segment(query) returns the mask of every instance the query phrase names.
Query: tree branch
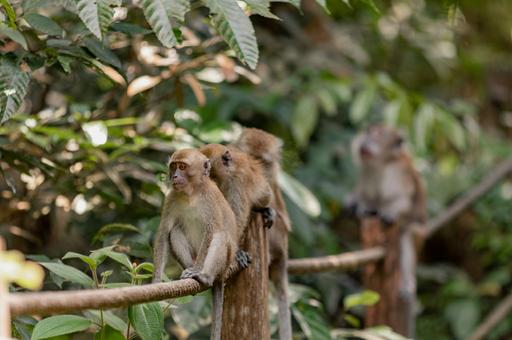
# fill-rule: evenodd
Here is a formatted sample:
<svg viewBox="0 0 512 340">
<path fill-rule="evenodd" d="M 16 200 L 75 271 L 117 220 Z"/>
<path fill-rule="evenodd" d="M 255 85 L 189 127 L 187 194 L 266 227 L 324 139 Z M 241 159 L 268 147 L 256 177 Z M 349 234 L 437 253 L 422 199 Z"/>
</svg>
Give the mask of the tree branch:
<svg viewBox="0 0 512 340">
<path fill-rule="evenodd" d="M 419 227 L 416 229 L 420 235 L 426 237 L 430 236 L 447 223 L 466 209 L 475 201 L 495 186 L 503 177 L 512 172 L 512 158 L 509 158 L 498 165 L 488 173 L 488 175 L 478 184 L 457 200 L 437 216 L 429 220 L 426 227 Z"/>
<path fill-rule="evenodd" d="M 473 333 L 468 340 L 479 340 L 484 339 L 489 332 L 494 329 L 494 327 L 508 315 L 512 309 L 512 294 L 510 294 L 488 315 L 484 321 Z"/>
</svg>

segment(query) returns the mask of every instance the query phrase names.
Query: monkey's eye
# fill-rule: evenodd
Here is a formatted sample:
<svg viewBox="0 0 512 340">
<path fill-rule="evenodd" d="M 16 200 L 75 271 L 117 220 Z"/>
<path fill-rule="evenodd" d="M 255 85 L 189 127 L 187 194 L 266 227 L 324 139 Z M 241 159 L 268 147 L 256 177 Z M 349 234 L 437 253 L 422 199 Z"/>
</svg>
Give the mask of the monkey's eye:
<svg viewBox="0 0 512 340">
<path fill-rule="evenodd" d="M 171 163 L 169 166 L 169 168 L 171 171 L 175 171 L 177 166 L 176 165 L 175 163 Z"/>
<path fill-rule="evenodd" d="M 182 163 L 181 162 L 178 166 L 179 170 L 184 171 L 187 167 L 187 165 Z"/>
</svg>

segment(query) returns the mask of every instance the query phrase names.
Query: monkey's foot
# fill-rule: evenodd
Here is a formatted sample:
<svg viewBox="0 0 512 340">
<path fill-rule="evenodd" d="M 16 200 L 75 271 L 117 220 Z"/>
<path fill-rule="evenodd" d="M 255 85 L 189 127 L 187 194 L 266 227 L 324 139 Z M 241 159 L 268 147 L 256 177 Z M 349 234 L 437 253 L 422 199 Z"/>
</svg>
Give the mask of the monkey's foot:
<svg viewBox="0 0 512 340">
<path fill-rule="evenodd" d="M 273 225 L 276 217 L 276 213 L 274 209 L 270 207 L 264 207 L 266 208 L 262 208 L 252 209 L 255 211 L 259 213 L 261 213 L 264 227 L 267 228 L 271 228 Z"/>
<path fill-rule="evenodd" d="M 200 272 L 198 269 L 197 269 L 193 267 L 190 267 L 183 270 L 180 276 L 180 279 L 194 278 L 192 277 Z"/>
<path fill-rule="evenodd" d="M 243 250 L 239 250 L 236 252 L 235 259 L 236 261 L 239 266 L 243 269 L 247 268 L 252 261 L 250 254 Z"/>
</svg>

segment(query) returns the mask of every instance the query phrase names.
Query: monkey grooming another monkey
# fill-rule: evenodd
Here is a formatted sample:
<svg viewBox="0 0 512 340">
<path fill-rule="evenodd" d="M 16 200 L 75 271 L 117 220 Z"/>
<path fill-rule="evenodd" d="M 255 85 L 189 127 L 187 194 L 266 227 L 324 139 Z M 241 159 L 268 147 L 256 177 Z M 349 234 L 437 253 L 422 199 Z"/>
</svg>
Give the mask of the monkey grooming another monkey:
<svg viewBox="0 0 512 340">
<path fill-rule="evenodd" d="M 242 242 L 252 209 L 262 213 L 264 226 L 268 228 L 272 226 L 274 219 L 274 210 L 269 207 L 272 197 L 272 190 L 264 174 L 263 169 L 260 163 L 245 153 L 232 147 L 219 144 L 208 144 L 199 149 L 203 154 L 210 159 L 212 165 L 210 175 L 226 198 L 232 209 L 235 215 L 237 222 L 239 234 L 239 240 Z"/>
<path fill-rule="evenodd" d="M 172 184 L 172 189 L 165 199 L 160 223 L 154 245 L 154 276 L 153 283 L 161 281 L 167 259 L 171 252 L 184 269 L 181 275 L 181 279 L 192 278 L 207 286 L 213 286 L 213 306 L 211 339 L 220 340 L 223 297 L 227 269 L 233 263 L 239 242 L 235 216 L 228 203 L 217 186 L 210 178 L 211 163 L 202 153 L 194 149 L 183 149 L 174 153 L 171 157 L 169 165 L 169 173 Z"/>
<path fill-rule="evenodd" d="M 399 132 L 392 128 L 381 125 L 374 125 L 356 136 L 352 143 L 352 152 L 354 160 L 360 170 L 359 177 L 355 191 L 348 201 L 348 207 L 360 217 L 371 216 L 378 216 L 385 226 L 396 224 L 400 229 L 400 264 L 402 273 L 400 294 L 409 319 L 408 325 L 413 325 L 416 294 L 416 254 L 414 238 L 414 225 L 424 225 L 426 218 L 426 197 L 424 187 L 418 172 L 414 169 L 410 155 L 405 148 L 403 138 Z M 406 335 L 414 337 L 414 329 L 408 329 Z"/>
<path fill-rule="evenodd" d="M 245 128 L 240 137 L 234 144 L 238 148 L 247 153 L 262 163 L 265 172 L 265 176 L 270 184 L 273 193 L 270 205 L 276 212 L 276 216 L 273 227 L 269 230 L 269 244 L 270 260 L 269 267 L 271 281 L 276 289 L 278 306 L 279 330 L 279 336 L 280 340 L 290 340 L 292 337 L 292 333 L 290 309 L 288 299 L 288 274 L 287 270 L 288 252 L 288 234 L 291 229 L 290 222 L 285 203 L 280 190 L 277 179 L 278 173 L 280 169 L 282 141 L 273 135 L 261 130 L 253 128 Z"/>
</svg>

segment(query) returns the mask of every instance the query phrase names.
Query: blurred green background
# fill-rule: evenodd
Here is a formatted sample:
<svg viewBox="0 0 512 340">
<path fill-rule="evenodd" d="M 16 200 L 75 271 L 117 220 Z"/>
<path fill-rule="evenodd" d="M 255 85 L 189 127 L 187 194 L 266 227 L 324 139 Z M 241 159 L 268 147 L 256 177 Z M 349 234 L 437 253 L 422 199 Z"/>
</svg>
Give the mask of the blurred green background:
<svg viewBox="0 0 512 340">
<path fill-rule="evenodd" d="M 233 140 L 242 126 L 259 127 L 284 139 L 283 169 L 313 193 L 322 208 L 318 217 L 307 191 L 294 181 L 285 185 L 287 202 L 294 229 L 290 236 L 290 258 L 309 257 L 359 249 L 359 226 L 342 212 L 343 199 L 354 185 L 356 172 L 350 158 L 349 141 L 362 127 L 380 121 L 400 128 L 406 135 L 416 166 L 427 183 L 429 216 L 437 215 L 454 199 L 477 183 L 498 161 L 511 155 L 512 121 L 512 2 L 507 0 L 482 1 L 370 0 L 304 0 L 300 9 L 294 3 L 245 1 L 245 10 L 269 16 L 268 7 L 282 20 L 251 15 L 259 48 L 259 63 L 254 71 L 238 61 L 233 51 L 207 22 L 207 10 L 194 1 L 184 23 L 173 30 L 179 43 L 175 48 L 163 47 L 145 20 L 138 1 L 108 1 L 113 15 L 99 42 L 78 17 L 72 1 L 13 1 L 15 26 L 4 0 L 0 1 L 4 23 L 0 26 L 2 63 L 0 73 L 2 118 L 6 120 L 0 127 L 0 232 L 10 247 L 49 258 L 61 257 L 68 251 L 82 252 L 117 243 L 133 261 L 151 260 L 151 237 L 158 223 L 167 157 L 175 148 Z M 418 267 L 418 293 L 421 305 L 417 321 L 417 339 L 465 339 L 511 288 L 512 229 L 512 179 L 508 178 L 427 242 Z M 332 330 L 357 326 L 363 315 L 363 308 L 343 309 L 343 297 L 361 291 L 360 271 L 291 277 L 295 336 L 299 338 L 320 339 L 332 337 Z M 200 296 L 167 312 L 166 328 L 171 338 L 202 338 L 207 332 L 207 298 Z M 489 334 L 489 339 L 512 338 L 512 316 L 506 318 Z M 47 277 L 47 289 L 74 287 L 53 274 Z M 24 99 L 5 95 L 9 82 L 28 92 Z M 111 281 L 127 281 L 119 269 Z M 30 322 L 21 320 L 17 327 L 31 329 Z M 55 25 L 28 13 L 51 18 Z"/>
</svg>

